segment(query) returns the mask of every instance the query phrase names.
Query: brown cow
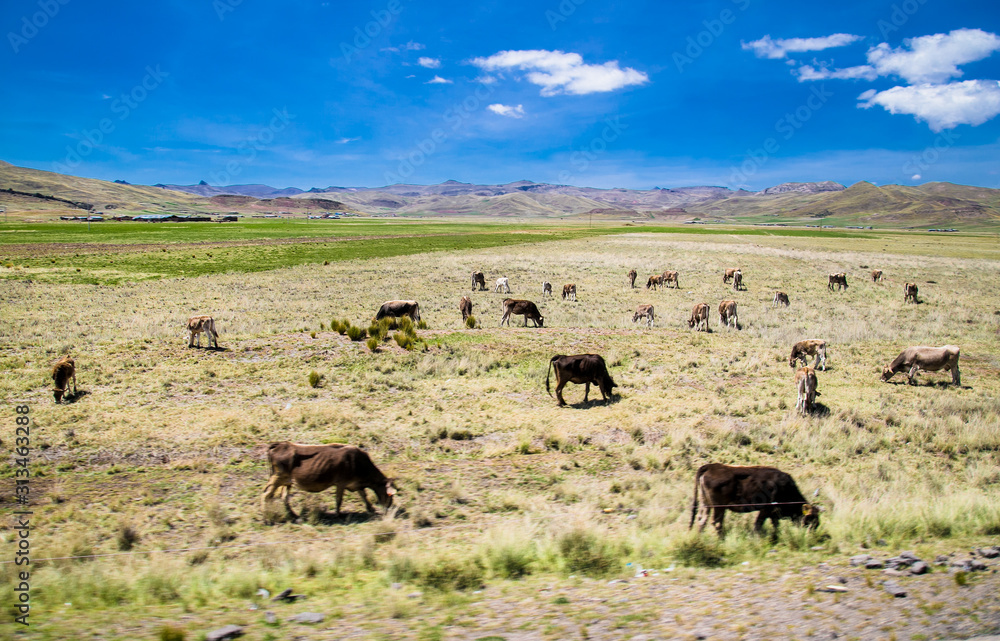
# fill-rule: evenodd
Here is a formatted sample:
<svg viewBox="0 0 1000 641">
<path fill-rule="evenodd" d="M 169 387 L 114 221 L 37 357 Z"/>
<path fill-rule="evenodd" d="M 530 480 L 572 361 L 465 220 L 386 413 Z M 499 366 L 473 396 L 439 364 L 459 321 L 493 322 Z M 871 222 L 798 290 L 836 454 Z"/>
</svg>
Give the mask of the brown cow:
<svg viewBox="0 0 1000 641">
<path fill-rule="evenodd" d="M 728 268 L 724 270 L 723 282 L 724 284 L 729 282 L 733 279 L 736 272 L 739 271 L 739 268 Z"/>
<path fill-rule="evenodd" d="M 576 301 L 576 284 L 567 284 L 563 286 L 562 298 L 565 299 L 570 298 L 574 301 Z"/>
<path fill-rule="evenodd" d="M 270 444 L 267 453 L 271 474 L 261 500 L 262 510 L 266 512 L 267 502 L 279 491 L 283 494 L 285 509 L 292 518 L 297 518 L 289 505 L 290 490 L 293 483 L 300 489 L 309 492 L 319 492 L 336 485 L 336 514 L 340 516 L 344 490 L 356 491 L 363 500 L 368 512 L 375 512 L 364 489 L 372 489 L 384 510 L 389 508 L 397 491 L 392 479 L 388 478 L 373 464 L 367 452 L 357 447 L 342 444 L 310 445 L 297 444 L 285 441 Z"/>
<path fill-rule="evenodd" d="M 776 307 L 780 304 L 787 307 L 790 303 L 787 293 L 779 291 L 776 291 L 773 300 L 772 307 Z"/>
<path fill-rule="evenodd" d="M 959 365 L 960 347 L 952 345 L 948 345 L 941 347 L 913 346 L 907 348 L 888 366 L 884 369 L 881 377 L 883 381 L 888 381 L 896 373 L 906 370 L 909 384 L 916 384 L 916 376 L 919 370 L 930 371 L 938 371 L 943 370 L 951 372 L 954 386 L 961 386 Z"/>
<path fill-rule="evenodd" d="M 479 291 L 486 291 L 485 277 L 483 272 L 477 270 L 472 272 L 472 290 L 476 291 L 477 287 Z"/>
<path fill-rule="evenodd" d="M 795 369 L 797 360 L 801 359 L 804 366 L 808 364 L 807 356 L 815 356 L 815 361 L 812 368 L 818 368 L 822 362 L 822 370 L 825 371 L 826 353 L 826 344 L 825 340 L 819 339 L 808 339 L 799 341 L 793 345 L 789 361 L 790 367 Z"/>
<path fill-rule="evenodd" d="M 627 274 L 627 278 L 631 288 L 635 288 L 635 281 L 637 277 L 637 273 L 635 269 L 631 269 Z"/>
<path fill-rule="evenodd" d="M 67 391 L 69 380 L 72 379 L 73 385 L 73 395 L 77 395 L 76 379 L 75 372 L 75 360 L 67 355 L 60 358 L 54 365 L 52 371 L 52 376 L 54 383 L 53 391 L 55 401 L 58 405 Z"/>
<path fill-rule="evenodd" d="M 741 270 L 737 269 L 734 273 L 733 278 L 733 289 L 737 291 L 741 291 L 746 289 L 743 283 L 743 276 Z"/>
<path fill-rule="evenodd" d="M 904 303 L 907 302 L 919 303 L 918 296 L 918 286 L 914 283 L 905 283 L 904 288 Z"/>
<path fill-rule="evenodd" d="M 848 287 L 846 276 L 846 273 L 840 272 L 841 273 L 830 274 L 828 280 L 828 289 L 832 290 L 837 289 L 847 289 Z"/>
<path fill-rule="evenodd" d="M 698 303 L 692 308 L 692 312 L 689 321 L 689 327 L 696 327 L 696 331 L 708 331 L 709 327 L 709 318 L 710 308 L 707 303 Z"/>
<path fill-rule="evenodd" d="M 376 321 L 386 317 L 397 318 L 405 316 L 409 316 L 415 322 L 420 321 L 419 305 L 417 301 L 411 300 L 395 300 L 383 302 L 374 319 Z"/>
<path fill-rule="evenodd" d="M 546 378 L 546 389 L 550 396 L 549 375 L 554 367 L 557 381 L 555 393 L 559 406 L 567 405 L 562 395 L 562 390 L 567 383 L 585 384 L 585 392 L 584 403 L 588 399 L 590 384 L 594 383 L 599 387 L 604 401 L 612 400 L 613 388 L 617 386 L 608 371 L 604 359 L 598 354 L 581 354 L 572 356 L 558 355 L 551 358 Z"/>
<path fill-rule="evenodd" d="M 677 271 L 672 271 L 668 270 L 664 271 L 661 277 L 663 286 L 666 287 L 669 283 L 673 283 L 676 286 L 674 287 L 679 289 L 679 275 Z"/>
<path fill-rule="evenodd" d="M 208 347 L 211 348 L 214 342 L 215 348 L 218 349 L 218 334 L 215 328 L 214 319 L 210 316 L 206 315 L 189 317 L 187 327 L 190 334 L 189 341 L 189 347 L 195 346 L 195 339 L 197 336 L 197 345 L 200 349 L 200 336 L 203 331 L 208 339 Z"/>
<path fill-rule="evenodd" d="M 506 298 L 502 302 L 503 314 L 499 325 L 503 325 L 505 321 L 509 327 L 510 323 L 510 317 L 512 314 L 524 316 L 524 327 L 526 327 L 529 319 L 533 321 L 535 327 L 543 327 L 544 319 L 541 315 L 536 305 L 532 301 Z"/>
<path fill-rule="evenodd" d="M 759 512 L 754 525 L 755 532 L 761 533 L 766 520 L 771 519 L 773 527 L 772 537 L 776 537 L 780 518 L 789 518 L 810 528 L 819 526 L 819 509 L 807 502 L 790 475 L 775 468 L 762 466 L 731 466 L 715 463 L 702 465 L 696 474 L 695 489 L 689 528 L 693 527 L 699 508 L 699 493 L 702 500 L 702 517 L 698 532 L 703 531 L 711 512 L 713 517 L 713 524 L 719 536 L 723 534 L 725 511 L 730 510 L 738 513 Z"/>
<path fill-rule="evenodd" d="M 873 270 L 871 273 L 872 281 L 877 283 L 883 279 L 883 270 Z"/>
<path fill-rule="evenodd" d="M 648 277 L 646 288 L 649 289 L 651 288 L 655 291 L 658 287 L 663 288 L 663 279 L 662 275 L 652 275 Z"/>
<path fill-rule="evenodd" d="M 814 408 L 817 391 L 817 378 L 814 368 L 808 367 L 803 367 L 796 371 L 795 377 L 795 381 L 797 392 L 797 398 L 796 409 L 804 413 L 811 413 Z"/>
<path fill-rule="evenodd" d="M 733 300 L 724 300 L 720 302 L 719 309 L 719 323 L 720 327 L 723 325 L 739 328 L 737 312 L 737 303 Z"/>
<path fill-rule="evenodd" d="M 636 307 L 632 323 L 638 322 L 637 321 L 642 318 L 646 318 L 647 326 L 652 328 L 654 320 L 654 307 L 650 304 L 643 304 Z"/>
<path fill-rule="evenodd" d="M 464 296 L 460 300 L 459 309 L 462 314 L 463 321 L 467 320 L 470 315 L 472 315 L 473 305 L 471 298 Z"/>
</svg>

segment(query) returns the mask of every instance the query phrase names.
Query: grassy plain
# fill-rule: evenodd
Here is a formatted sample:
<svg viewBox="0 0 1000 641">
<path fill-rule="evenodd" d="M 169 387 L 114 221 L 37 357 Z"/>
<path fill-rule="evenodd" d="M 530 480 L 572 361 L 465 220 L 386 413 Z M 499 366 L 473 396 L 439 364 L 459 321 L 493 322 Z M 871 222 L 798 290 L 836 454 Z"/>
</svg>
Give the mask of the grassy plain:
<svg viewBox="0 0 1000 641">
<path fill-rule="evenodd" d="M 995 542 L 1000 534 L 1000 296 L 993 285 L 1000 276 L 996 237 L 860 234 L 741 233 L 737 230 L 684 230 L 537 228 L 523 245 L 505 246 L 501 230 L 469 226 L 430 236 L 420 229 L 389 252 L 367 239 L 289 244 L 289 254 L 269 256 L 272 245 L 239 244 L 212 270 L 161 266 L 146 280 L 106 264 L 125 256 L 142 266 L 181 249 L 151 239 L 109 238 L 131 251 L 49 247 L 58 262 L 74 251 L 71 279 L 55 278 L 44 260 L 25 253 L 0 281 L 1 394 L 33 408 L 33 548 L 36 558 L 133 553 L 85 560 L 34 561 L 32 638 L 152 638 L 169 623 L 196 640 L 203 631 L 231 622 L 247 625 L 250 639 L 283 638 L 299 628 L 264 623 L 262 610 L 326 612 L 332 624 L 361 638 L 477 638 L 507 628 L 511 638 L 617 638 L 643 631 L 689 633 L 698 625 L 740 636 L 786 637 L 788 620 L 759 614 L 740 624 L 723 604 L 750 577 L 777 594 L 811 595 L 819 579 L 797 569 L 823 562 L 839 567 L 862 548 L 932 555 Z M 268 441 L 361 443 L 402 488 L 396 508 L 386 519 L 365 516 L 355 496 L 344 499 L 349 515 L 339 520 L 325 510 L 333 495 L 293 496 L 304 515 L 301 523 L 267 523 L 257 501 L 267 476 L 262 452 Z M 821 529 L 809 533 L 784 522 L 777 543 L 748 533 L 752 517 L 729 516 L 730 534 L 721 542 L 687 532 L 694 470 L 709 461 L 779 466 L 824 507 Z M 957 603 L 940 595 L 955 583 L 939 572 L 913 596 L 927 616 L 890 622 L 885 636 L 942 625 L 963 608 L 980 611 L 979 632 L 996 623 L 996 575 L 973 575 Z M 387 341 L 376 352 L 328 328 L 342 318 L 365 327 L 382 300 L 415 297 L 429 326 L 412 352 Z M 582 388 L 569 385 L 562 410 L 543 390 L 551 355 L 601 352 L 620 388 L 616 403 L 582 402 Z M 954 389 L 948 375 L 920 374 L 918 386 L 879 382 L 880 368 L 909 344 L 960 344 L 963 388 Z M 819 372 L 820 412 L 797 416 L 788 353 L 792 342 L 813 336 L 828 340 L 828 372 Z M 509 277 L 514 295 L 537 301 L 546 320 L 543 329 L 498 328 L 501 294 L 468 291 L 471 270 Z M 64 352 L 76 356 L 81 395 L 62 407 L 52 404 L 47 368 Z M 185 319 L 199 313 L 213 313 L 221 333 L 221 351 L 186 348 Z M 653 292 L 624 286 L 630 267 L 645 276 L 675 268 L 683 287 Z M 631 576 L 637 564 L 663 570 L 624 602 L 606 579 Z M 287 588 L 310 595 L 304 605 L 284 606 L 264 602 L 255 592 Z M 541 298 L 541 280 L 578 284 L 578 302 Z M 741 331 L 719 328 L 716 306 L 724 297 L 738 300 Z M 689 331 L 686 320 L 693 303 L 711 305 L 711 333 Z M 631 324 L 632 309 L 641 302 L 655 305 L 656 325 L 651 330 Z M 735 292 L 720 281 L 728 266 L 742 267 L 748 291 Z M 470 294 L 480 328 L 465 329 L 456 304 Z M 12 565 L 0 565 L 0 603 L 13 603 Z M 826 274 L 847 271 L 849 290 L 828 292 Z M 923 303 L 903 305 L 904 281 L 918 282 Z M 391 237 L 399 229 L 368 224 L 357 236 Z M 851 596 L 860 612 L 871 589 L 862 579 Z M 769 307 L 775 289 L 789 293 L 790 309 Z M 16 637 L 6 611 L 0 638 Z M 883 269 L 888 282 L 870 283 L 871 268 Z M 686 608 L 689 593 L 710 601 Z"/>
</svg>

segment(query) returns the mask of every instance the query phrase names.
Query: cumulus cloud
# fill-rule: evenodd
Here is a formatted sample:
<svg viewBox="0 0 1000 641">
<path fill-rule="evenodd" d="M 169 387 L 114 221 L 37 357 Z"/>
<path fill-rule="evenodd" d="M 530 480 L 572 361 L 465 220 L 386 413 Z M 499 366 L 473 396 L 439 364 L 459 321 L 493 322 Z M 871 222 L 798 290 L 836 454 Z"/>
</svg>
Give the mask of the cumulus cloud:
<svg viewBox="0 0 1000 641">
<path fill-rule="evenodd" d="M 743 49 L 753 51 L 757 57 L 762 58 L 778 59 L 783 58 L 790 52 L 820 51 L 831 48 L 845 46 L 861 39 L 861 36 L 842 33 L 837 33 L 829 36 L 810 38 L 772 39 L 768 34 L 758 40 L 747 43 L 741 43 Z"/>
<path fill-rule="evenodd" d="M 858 97 L 859 107 L 867 109 L 879 105 L 892 114 L 912 114 L 917 120 L 926 122 L 932 131 L 937 132 L 964 124 L 977 126 L 1000 114 L 1000 85 L 995 81 L 970 80 L 940 85 L 926 84 L 911 86 L 898 86 L 884 91 L 868 90 Z"/>
<path fill-rule="evenodd" d="M 390 47 L 382 48 L 381 51 L 393 52 L 397 53 L 401 51 L 416 51 L 425 49 L 425 45 L 414 41 L 410 41 L 405 44 L 398 47 Z"/>
<path fill-rule="evenodd" d="M 425 84 L 452 84 L 453 82 L 452 80 L 443 78 L 439 76 L 435 75 L 432 79 L 426 82 Z"/>
<path fill-rule="evenodd" d="M 1000 49 L 1000 36 L 977 29 L 958 29 L 945 34 L 935 34 L 903 40 L 903 47 L 893 48 L 886 43 L 882 43 L 870 49 L 867 54 L 868 62 L 883 76 L 896 75 L 913 84 L 924 83 L 941 83 L 955 77 L 960 77 L 962 73 L 957 66 L 983 59 Z"/>
<path fill-rule="evenodd" d="M 871 81 L 877 79 L 877 73 L 873 67 L 866 65 L 831 70 L 821 65 L 818 68 L 811 65 L 804 65 L 793 72 L 798 76 L 800 82 L 816 80 L 831 79 L 862 79 Z"/>
<path fill-rule="evenodd" d="M 563 93 L 577 95 L 613 91 L 631 85 L 639 85 L 648 82 L 648 76 L 644 73 L 628 67 L 622 69 L 616 60 L 601 64 L 585 64 L 580 54 L 543 50 L 512 50 L 499 52 L 486 58 L 475 58 L 470 62 L 488 73 L 515 70 L 526 72 L 524 76 L 528 81 L 542 87 L 541 96 L 551 96 Z"/>
<path fill-rule="evenodd" d="M 439 68 L 441 64 L 440 60 L 438 59 L 427 57 L 419 57 L 418 60 L 418 64 L 423 67 L 433 69 Z"/>
<path fill-rule="evenodd" d="M 499 115 L 514 118 L 519 118 L 523 117 L 525 113 L 522 105 L 510 106 L 501 104 L 492 104 L 487 107 L 490 111 Z"/>
</svg>

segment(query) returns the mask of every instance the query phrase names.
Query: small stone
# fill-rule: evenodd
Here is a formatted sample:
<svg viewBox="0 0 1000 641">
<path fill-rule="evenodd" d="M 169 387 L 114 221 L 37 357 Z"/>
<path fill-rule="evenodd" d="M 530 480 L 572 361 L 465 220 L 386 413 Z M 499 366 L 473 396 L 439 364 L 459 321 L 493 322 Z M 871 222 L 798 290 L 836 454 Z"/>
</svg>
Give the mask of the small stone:
<svg viewBox="0 0 1000 641">
<path fill-rule="evenodd" d="M 899 554 L 900 558 L 908 560 L 911 564 L 920 561 L 921 559 L 915 555 L 915 553 L 911 551 L 904 551 Z"/>
<path fill-rule="evenodd" d="M 881 569 L 885 566 L 883 562 L 876 559 L 869 559 L 865 564 L 866 569 Z"/>
<path fill-rule="evenodd" d="M 979 555 L 985 558 L 991 558 L 989 559 L 1000 557 L 1000 548 L 993 546 L 995 547 L 984 548 L 980 548 L 978 551 Z"/>
<path fill-rule="evenodd" d="M 876 542 L 877 545 L 883 547 L 888 545 L 888 542 L 884 539 L 878 539 Z"/>
<path fill-rule="evenodd" d="M 824 546 L 818 545 L 816 546 L 812 546 L 810 549 L 813 551 L 819 551 L 825 549 Z"/>
<path fill-rule="evenodd" d="M 934 565 L 948 565 L 950 558 L 946 555 L 939 555 L 935 558 Z"/>
<path fill-rule="evenodd" d="M 986 571 L 987 567 L 986 563 L 978 559 L 974 559 L 969 561 L 969 571 Z"/>
<path fill-rule="evenodd" d="M 265 614 L 265 619 L 266 623 L 274 625 L 277 621 L 277 617 L 273 611 L 267 611 L 263 614 Z"/>
<path fill-rule="evenodd" d="M 850 562 L 850 566 L 857 566 L 864 565 L 873 558 L 870 555 L 862 554 L 851 557 Z"/>
<path fill-rule="evenodd" d="M 423 593 L 419 591 L 418 591 L 407 594 L 407 598 L 412 599 L 417 599 L 421 598 Z"/>
<path fill-rule="evenodd" d="M 391 589 L 396 590 L 398 590 L 402 588 L 402 584 L 403 583 L 395 582 L 391 584 Z"/>
<path fill-rule="evenodd" d="M 317 613 L 305 612 L 307 613 L 302 613 L 288 617 L 287 621 L 303 624 L 315 624 L 322 623 L 325 619 L 325 615 L 321 613 Z"/>
<path fill-rule="evenodd" d="M 883 574 L 890 576 L 894 576 L 898 577 L 907 575 L 907 573 L 891 568 L 883 570 Z"/>
<path fill-rule="evenodd" d="M 894 582 L 890 581 L 883 582 L 883 587 L 885 591 L 894 597 L 898 598 L 902 598 L 907 596 L 906 591 Z"/>
<path fill-rule="evenodd" d="M 225 641 L 237 638 L 244 634 L 242 627 L 235 625 L 228 625 L 210 632 L 206 636 L 206 641 Z"/>
<path fill-rule="evenodd" d="M 834 593 L 845 593 L 848 591 L 845 587 L 838 585 L 829 585 L 815 590 L 821 592 Z"/>
<path fill-rule="evenodd" d="M 910 573 L 915 575 L 919 575 L 926 574 L 930 568 L 926 562 L 918 561 L 912 565 L 910 569 Z"/>
</svg>

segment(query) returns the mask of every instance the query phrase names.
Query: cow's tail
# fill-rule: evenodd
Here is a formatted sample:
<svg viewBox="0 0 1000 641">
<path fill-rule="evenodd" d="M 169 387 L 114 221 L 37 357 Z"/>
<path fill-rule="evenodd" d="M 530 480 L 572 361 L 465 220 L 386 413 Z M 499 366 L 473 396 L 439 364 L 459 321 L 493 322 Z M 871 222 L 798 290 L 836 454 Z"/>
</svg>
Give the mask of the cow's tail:
<svg viewBox="0 0 1000 641">
<path fill-rule="evenodd" d="M 552 365 L 560 356 L 554 356 L 550 361 L 547 371 L 546 380 L 546 390 L 550 397 L 552 396 L 550 389 L 550 384 L 549 382 Z"/>
<path fill-rule="evenodd" d="M 689 530 L 693 527 L 696 517 L 699 505 L 698 494 L 699 496 L 700 483 L 703 472 L 700 468 L 695 478 L 694 495 L 692 505 L 691 518 L 689 524 Z"/>
</svg>

